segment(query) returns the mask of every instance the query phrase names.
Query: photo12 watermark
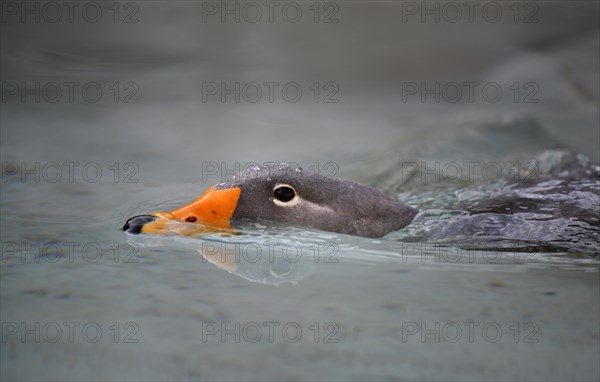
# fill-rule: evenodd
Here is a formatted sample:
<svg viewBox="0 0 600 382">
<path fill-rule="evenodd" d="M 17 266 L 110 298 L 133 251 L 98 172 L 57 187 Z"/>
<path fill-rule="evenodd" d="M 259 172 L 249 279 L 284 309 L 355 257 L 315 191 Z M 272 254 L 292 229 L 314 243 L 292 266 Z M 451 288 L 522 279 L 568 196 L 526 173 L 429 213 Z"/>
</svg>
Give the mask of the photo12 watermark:
<svg viewBox="0 0 600 382">
<path fill-rule="evenodd" d="M 315 263 L 323 263 L 330 264 L 337 263 L 341 260 L 337 256 L 340 248 L 336 242 L 320 242 L 308 243 L 304 242 L 268 240 L 262 242 L 228 243 L 203 241 L 200 249 L 204 262 L 233 263 L 239 264 L 244 263 L 252 264 L 259 263 L 274 263 L 283 261 L 292 264 L 304 261 L 311 261 Z"/>
<path fill-rule="evenodd" d="M 82 82 L 78 81 L 3 81 L 0 84 L 0 99 L 1 103 L 15 102 L 26 104 L 40 104 L 44 103 L 51 104 L 70 104 L 81 103 L 94 104 L 102 102 L 109 102 L 119 104 L 134 104 L 140 102 L 140 87 L 136 82 L 130 81 L 118 81 L 107 83 L 102 83 L 94 81 Z"/>
<path fill-rule="evenodd" d="M 299 342 L 303 337 L 315 343 L 334 344 L 339 342 L 338 334 L 341 326 L 336 322 L 326 322 L 324 323 L 314 322 L 309 325 L 304 325 L 298 322 L 291 321 L 287 322 L 274 321 L 254 322 L 256 321 L 244 322 L 223 322 L 202 322 L 201 329 L 201 337 L 203 343 L 215 342 L 224 343 L 255 343 L 259 342 L 278 343 L 284 342 L 290 344 Z"/>
<path fill-rule="evenodd" d="M 108 245 L 102 245 L 96 242 L 25 242 L 3 241 L 1 244 L 1 262 L 6 263 L 10 261 L 19 261 L 22 263 L 53 263 L 66 262 L 71 263 L 82 262 L 91 264 L 108 262 L 128 264 L 136 264 L 141 261 L 136 257 L 139 252 L 139 246 L 135 243 L 121 243 L 115 242 Z"/>
<path fill-rule="evenodd" d="M 56 162 L 11 162 L 9 161 L 0 163 L 0 177 L 1 183 L 13 182 L 30 183 L 60 183 L 58 182 L 71 183 L 81 182 L 88 183 L 96 183 L 100 181 L 110 181 L 116 183 L 139 183 L 139 179 L 136 177 L 139 171 L 139 165 L 135 162 L 124 162 L 126 163 L 115 162 L 108 164 L 103 164 L 96 162 L 87 162 L 83 163 L 78 161 Z"/>
<path fill-rule="evenodd" d="M 303 22 L 308 22 L 316 24 L 336 24 L 340 22 L 340 8 L 338 2 L 328 1 L 201 1 L 201 23 L 217 23 L 254 24 L 261 23 L 274 24 L 278 23 L 295 24 Z"/>
<path fill-rule="evenodd" d="M 82 24 L 112 23 L 129 24 L 135 24 L 140 22 L 140 8 L 138 2 L 128 1 L 79 1 L 75 0 L 61 1 L 26 1 L 4 1 L 0 3 L 1 19 L 3 24 Z"/>
<path fill-rule="evenodd" d="M 508 264 L 524 264 L 542 256 L 536 252 L 513 251 L 488 249 L 481 248 L 475 249 L 466 249 L 458 247 L 436 243 L 421 242 L 419 243 L 398 243 L 396 251 L 402 263 L 417 262 L 424 264 L 446 264 L 469 263 Z M 472 223 L 466 223 L 464 229 L 464 233 L 472 237 L 482 228 Z"/>
<path fill-rule="evenodd" d="M 476 161 L 423 161 L 419 162 L 407 161 L 401 164 L 399 169 L 402 183 L 410 180 L 418 181 L 424 184 L 429 183 L 439 183 L 443 182 L 454 183 L 466 181 L 471 182 L 482 180 L 491 183 L 495 183 L 501 180 L 505 180 L 517 182 L 533 182 L 539 180 L 541 176 L 540 166 L 537 161 L 533 161 L 519 162 L 520 161 L 502 163 L 491 161 L 482 162 Z"/>
<path fill-rule="evenodd" d="M 281 102 L 293 104 L 304 100 L 308 100 L 317 103 L 331 104 L 340 102 L 339 96 L 340 88 L 337 82 L 333 81 L 303 83 L 292 81 L 287 82 L 273 81 L 228 82 L 224 81 L 206 81 L 201 83 L 202 89 L 202 103 L 214 102 L 227 103 L 271 103 Z"/>
<path fill-rule="evenodd" d="M 536 104 L 540 102 L 540 87 L 538 83 L 533 81 L 520 82 L 516 81 L 509 84 L 502 84 L 493 81 L 485 82 L 476 81 L 424 82 L 407 81 L 401 83 L 401 103 L 417 102 L 422 103 L 447 103 L 447 104 L 484 102 L 485 103 L 494 104 L 504 100 L 517 104 Z"/>
<path fill-rule="evenodd" d="M 425 1 L 401 1 L 401 14 L 400 21 L 403 23 L 422 23 L 420 24 L 433 23 L 438 24 L 445 23 L 450 24 L 461 23 L 467 23 L 472 24 L 476 23 L 495 24 L 503 22 L 505 23 L 536 24 L 540 22 L 540 5 L 536 2 L 526 1 Z"/>
<path fill-rule="evenodd" d="M 58 322 L 54 321 L 43 322 L 39 321 L 3 321 L 1 324 L 1 333 L 0 335 L 2 344 L 11 342 L 34 343 L 57 343 L 62 342 L 69 343 L 80 342 L 91 343 L 106 342 L 130 344 L 136 344 L 140 342 L 139 337 L 139 326 L 137 322 L 132 321 L 120 323 L 121 322 L 113 322 L 104 325 L 94 321 L 87 322 L 71 321 Z"/>
<path fill-rule="evenodd" d="M 492 321 L 488 322 L 467 321 L 463 322 L 434 322 L 412 321 L 412 322 L 401 322 L 401 339 L 402 343 L 410 343 L 414 342 L 427 343 L 456 343 L 460 342 L 473 343 L 477 342 L 496 343 L 503 341 L 507 342 L 529 344 L 540 343 L 540 326 L 535 322 L 512 322 L 507 325 Z"/>
<path fill-rule="evenodd" d="M 285 175 L 298 175 L 302 172 L 319 179 L 322 177 L 331 179 L 337 176 L 340 168 L 338 163 L 332 161 L 324 162 L 314 162 L 303 165 L 296 162 L 278 162 L 203 162 L 200 164 L 201 172 L 201 181 L 204 183 L 209 182 L 222 183 L 232 180 L 238 173 L 249 171 L 262 172 L 266 171 L 269 177 Z"/>
</svg>

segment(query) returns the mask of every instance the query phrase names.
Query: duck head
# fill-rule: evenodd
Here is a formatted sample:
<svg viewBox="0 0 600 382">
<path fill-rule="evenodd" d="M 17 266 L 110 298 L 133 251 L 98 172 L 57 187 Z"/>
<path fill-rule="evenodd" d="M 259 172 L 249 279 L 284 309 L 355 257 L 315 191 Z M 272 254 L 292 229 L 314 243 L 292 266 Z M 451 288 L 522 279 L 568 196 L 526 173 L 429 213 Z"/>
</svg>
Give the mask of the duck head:
<svg viewBox="0 0 600 382">
<path fill-rule="evenodd" d="M 185 222 L 226 229 L 239 221 L 249 219 L 263 219 L 291 224 L 317 228 L 322 230 L 366 237 L 379 237 L 408 225 L 416 214 L 416 210 L 372 188 L 355 182 L 324 177 L 316 173 L 289 166 L 262 166 L 248 169 L 233 176 L 231 180 L 213 186 L 192 203 L 170 212 L 159 212 L 132 217 L 124 225 L 123 230 L 131 234 L 148 233 L 161 233 L 168 229 L 170 224 Z"/>
</svg>

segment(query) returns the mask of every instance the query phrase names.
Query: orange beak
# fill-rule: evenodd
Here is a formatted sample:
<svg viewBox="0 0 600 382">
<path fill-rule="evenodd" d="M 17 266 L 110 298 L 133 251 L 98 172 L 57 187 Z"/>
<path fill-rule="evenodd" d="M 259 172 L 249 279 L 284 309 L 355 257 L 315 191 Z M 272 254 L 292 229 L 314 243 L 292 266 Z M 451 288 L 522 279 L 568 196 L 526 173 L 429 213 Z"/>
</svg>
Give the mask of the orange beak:
<svg viewBox="0 0 600 382">
<path fill-rule="evenodd" d="M 137 226 L 137 233 L 158 234 L 173 233 L 187 236 L 191 236 L 195 233 L 199 233 L 209 231 L 220 231 L 219 228 L 224 229 L 230 228 L 229 223 L 235 211 L 241 192 L 240 188 L 234 188 L 218 190 L 213 186 L 207 190 L 204 194 L 190 204 L 169 212 L 155 212 L 149 215 L 131 218 L 126 224 L 123 229 L 131 233 L 136 233 L 129 229 L 129 223 L 133 221 L 137 218 L 145 218 L 141 227 Z"/>
<path fill-rule="evenodd" d="M 193 223 L 201 223 L 207 225 L 218 227 L 227 228 L 235 210 L 241 193 L 241 188 L 233 188 L 221 190 L 216 190 L 214 186 L 207 190 L 204 194 L 189 204 L 169 213 L 177 220 Z"/>
</svg>

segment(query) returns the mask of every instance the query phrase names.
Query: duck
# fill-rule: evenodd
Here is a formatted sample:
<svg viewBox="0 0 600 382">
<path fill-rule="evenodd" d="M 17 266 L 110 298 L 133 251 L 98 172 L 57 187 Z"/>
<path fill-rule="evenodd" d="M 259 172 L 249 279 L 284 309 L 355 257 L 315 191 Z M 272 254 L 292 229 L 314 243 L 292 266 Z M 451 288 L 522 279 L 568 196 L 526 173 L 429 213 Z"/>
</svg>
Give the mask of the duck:
<svg viewBox="0 0 600 382">
<path fill-rule="evenodd" d="M 169 212 L 154 212 L 129 218 L 121 229 L 128 234 L 162 234 L 179 222 L 187 226 L 201 225 L 218 229 L 230 229 L 245 221 L 252 220 L 264 220 L 344 234 L 372 238 L 378 238 L 407 226 L 417 214 L 417 210 L 369 186 L 352 181 L 323 176 L 312 170 L 306 171 L 299 167 L 284 165 L 277 166 L 270 165 L 252 167 L 238 173 L 226 181 L 212 186 L 197 199 L 188 204 Z"/>
</svg>

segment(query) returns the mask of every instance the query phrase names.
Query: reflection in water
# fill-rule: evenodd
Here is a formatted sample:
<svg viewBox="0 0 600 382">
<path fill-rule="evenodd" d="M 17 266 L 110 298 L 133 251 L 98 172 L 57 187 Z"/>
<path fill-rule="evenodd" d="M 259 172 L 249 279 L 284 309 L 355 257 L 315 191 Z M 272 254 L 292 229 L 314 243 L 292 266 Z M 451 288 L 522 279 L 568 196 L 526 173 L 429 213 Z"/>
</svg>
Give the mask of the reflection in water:
<svg viewBox="0 0 600 382">
<path fill-rule="evenodd" d="M 277 285 L 287 282 L 294 284 L 312 274 L 315 270 L 316 265 L 314 256 L 309 256 L 303 248 L 293 241 L 284 242 L 271 240 L 263 243 L 253 242 L 246 243 L 240 242 L 236 243 L 216 242 L 202 242 L 201 247 L 198 251 L 206 261 L 250 281 L 273 285 Z"/>
<path fill-rule="evenodd" d="M 305 239 L 301 241 L 283 236 L 256 235 L 256 232 L 251 235 L 240 232 L 234 234 L 210 233 L 205 230 L 189 237 L 148 235 L 128 235 L 130 240 L 141 246 L 150 247 L 158 247 L 179 248 L 196 251 L 202 256 L 202 261 L 210 263 L 220 268 L 252 282 L 274 285 L 285 283 L 295 284 L 315 272 L 318 263 L 338 262 L 334 257 L 338 246 L 319 240 L 310 242 Z"/>
</svg>

